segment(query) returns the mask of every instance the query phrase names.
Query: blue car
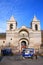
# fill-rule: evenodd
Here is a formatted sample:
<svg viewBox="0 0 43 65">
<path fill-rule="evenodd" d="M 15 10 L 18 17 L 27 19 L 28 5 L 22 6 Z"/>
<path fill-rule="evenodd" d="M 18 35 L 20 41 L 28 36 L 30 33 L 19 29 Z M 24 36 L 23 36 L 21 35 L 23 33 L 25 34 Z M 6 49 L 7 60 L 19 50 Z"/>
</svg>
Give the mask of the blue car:
<svg viewBox="0 0 43 65">
<path fill-rule="evenodd" d="M 32 48 L 27 48 L 22 51 L 22 56 L 26 58 L 33 58 L 34 53 L 34 49 Z"/>
<path fill-rule="evenodd" d="M 8 48 L 4 49 L 2 49 L 1 52 L 2 55 L 4 56 L 8 55 L 7 56 L 12 54 L 12 50 Z"/>
</svg>

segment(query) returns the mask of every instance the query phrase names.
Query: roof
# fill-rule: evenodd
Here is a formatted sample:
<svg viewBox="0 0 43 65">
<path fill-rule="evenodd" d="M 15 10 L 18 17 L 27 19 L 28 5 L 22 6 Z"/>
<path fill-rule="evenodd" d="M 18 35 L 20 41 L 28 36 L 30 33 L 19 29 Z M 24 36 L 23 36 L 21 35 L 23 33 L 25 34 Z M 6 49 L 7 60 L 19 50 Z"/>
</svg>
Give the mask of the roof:
<svg viewBox="0 0 43 65">
<path fill-rule="evenodd" d="M 15 21 L 14 16 L 11 16 L 9 21 L 14 22 L 16 22 L 16 19 Z"/>
<path fill-rule="evenodd" d="M 6 33 L 0 33 L 0 39 L 6 39 Z"/>
<path fill-rule="evenodd" d="M 34 16 L 32 21 L 34 22 L 39 21 L 36 16 Z"/>
</svg>

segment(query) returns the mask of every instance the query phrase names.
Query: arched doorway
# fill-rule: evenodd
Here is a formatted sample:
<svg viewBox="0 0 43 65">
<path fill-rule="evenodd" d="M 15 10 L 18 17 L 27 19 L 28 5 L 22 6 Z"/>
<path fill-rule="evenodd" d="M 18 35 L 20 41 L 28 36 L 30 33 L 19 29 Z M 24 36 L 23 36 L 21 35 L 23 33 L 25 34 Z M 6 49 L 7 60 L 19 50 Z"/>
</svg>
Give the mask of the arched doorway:
<svg viewBox="0 0 43 65">
<path fill-rule="evenodd" d="M 23 49 L 28 48 L 29 44 L 29 40 L 25 38 L 23 38 L 19 40 L 18 44 L 20 52 L 22 52 Z"/>
<path fill-rule="evenodd" d="M 27 41 L 22 41 L 21 44 L 21 50 L 25 49 L 27 47 L 26 42 Z"/>
</svg>

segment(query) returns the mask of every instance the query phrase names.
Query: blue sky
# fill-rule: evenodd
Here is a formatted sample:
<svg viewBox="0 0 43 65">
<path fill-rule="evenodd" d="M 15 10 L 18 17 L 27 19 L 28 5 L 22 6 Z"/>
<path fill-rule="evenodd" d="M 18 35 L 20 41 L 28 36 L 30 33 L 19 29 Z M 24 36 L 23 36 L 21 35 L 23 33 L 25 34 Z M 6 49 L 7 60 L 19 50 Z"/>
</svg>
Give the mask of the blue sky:
<svg viewBox="0 0 43 65">
<path fill-rule="evenodd" d="M 40 21 L 41 25 L 41 29 L 43 29 L 43 0 L 0 0 L 0 32 L 5 32 L 6 30 L 6 24 L 7 20 L 9 20 L 12 15 L 13 15 L 16 20 L 18 24 L 17 28 L 18 26 L 18 28 L 22 26 L 23 25 L 28 26 L 26 27 L 30 27 L 30 24 L 35 14 L 36 16 Z"/>
</svg>

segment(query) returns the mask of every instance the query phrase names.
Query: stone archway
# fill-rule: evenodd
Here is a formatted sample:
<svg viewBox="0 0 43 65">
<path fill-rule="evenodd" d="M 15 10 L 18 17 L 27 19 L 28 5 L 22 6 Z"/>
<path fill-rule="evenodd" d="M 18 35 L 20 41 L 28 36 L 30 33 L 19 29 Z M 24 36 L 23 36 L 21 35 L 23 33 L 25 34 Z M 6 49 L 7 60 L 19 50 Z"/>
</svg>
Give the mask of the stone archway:
<svg viewBox="0 0 43 65">
<path fill-rule="evenodd" d="M 24 48 L 28 48 L 27 47 L 26 41 L 22 41 L 21 44 L 21 50 L 26 49 Z"/>
<path fill-rule="evenodd" d="M 19 40 L 19 47 L 20 53 L 23 49 L 28 48 L 29 42 L 29 40 L 25 38 L 23 38 Z"/>
</svg>

